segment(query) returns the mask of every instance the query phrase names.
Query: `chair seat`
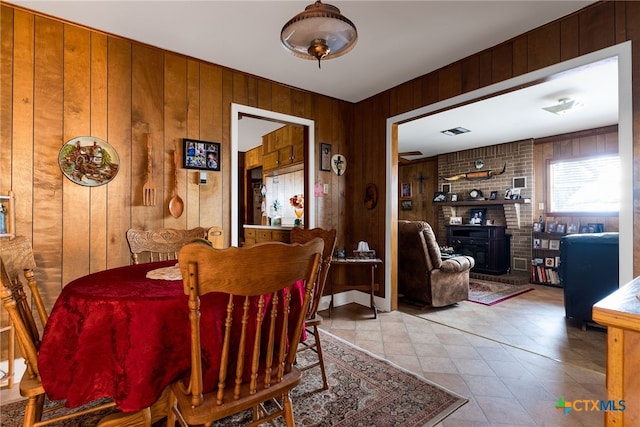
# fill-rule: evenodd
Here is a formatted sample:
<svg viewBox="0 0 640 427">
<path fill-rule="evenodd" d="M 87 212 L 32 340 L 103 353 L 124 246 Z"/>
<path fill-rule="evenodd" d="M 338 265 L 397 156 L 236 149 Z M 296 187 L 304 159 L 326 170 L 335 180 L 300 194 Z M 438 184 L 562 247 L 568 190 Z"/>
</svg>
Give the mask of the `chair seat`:
<svg viewBox="0 0 640 427">
<path fill-rule="evenodd" d="M 323 321 L 323 317 L 316 313 L 314 313 L 316 314 L 312 317 L 305 320 L 305 323 L 307 327 L 314 326 L 319 326 Z"/>
<path fill-rule="evenodd" d="M 290 373 L 286 375 L 280 383 L 274 384 L 276 372 L 272 376 L 273 380 L 270 388 L 264 388 L 264 376 L 258 377 L 258 388 L 254 395 L 249 394 L 249 382 L 241 385 L 241 398 L 234 400 L 234 386 L 233 381 L 229 381 L 223 396 L 223 406 L 216 403 L 215 391 L 205 394 L 203 403 L 195 408 L 192 405 L 190 396 L 184 393 L 184 386 L 180 381 L 170 385 L 174 390 L 174 394 L 178 399 L 178 407 L 186 422 L 190 425 L 203 424 L 212 420 L 219 420 L 245 410 L 253 408 L 258 401 L 264 401 L 281 397 L 283 390 L 288 390 L 298 385 L 301 379 L 301 371 L 293 366 Z"/>
</svg>

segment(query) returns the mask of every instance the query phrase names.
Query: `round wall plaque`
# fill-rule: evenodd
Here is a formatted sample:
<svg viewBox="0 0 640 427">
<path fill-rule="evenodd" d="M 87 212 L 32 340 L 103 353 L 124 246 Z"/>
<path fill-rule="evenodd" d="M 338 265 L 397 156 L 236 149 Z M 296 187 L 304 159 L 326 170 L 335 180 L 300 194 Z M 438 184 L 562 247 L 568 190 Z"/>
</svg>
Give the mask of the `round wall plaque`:
<svg viewBox="0 0 640 427">
<path fill-rule="evenodd" d="M 68 179 L 75 183 L 80 185 L 93 187 L 103 185 L 114 179 L 119 169 L 119 156 L 113 147 L 105 141 L 99 138 L 85 136 L 74 138 L 65 143 L 60 150 L 58 160 L 61 171 Z"/>
</svg>

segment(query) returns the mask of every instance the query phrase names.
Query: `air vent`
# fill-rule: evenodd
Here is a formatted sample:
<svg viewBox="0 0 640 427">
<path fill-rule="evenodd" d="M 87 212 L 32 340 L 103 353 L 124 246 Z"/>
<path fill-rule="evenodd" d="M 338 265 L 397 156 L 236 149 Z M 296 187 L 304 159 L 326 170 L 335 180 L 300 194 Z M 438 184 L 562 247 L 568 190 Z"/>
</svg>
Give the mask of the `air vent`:
<svg viewBox="0 0 640 427">
<path fill-rule="evenodd" d="M 528 259 L 514 257 L 513 260 L 513 265 L 512 263 L 513 270 L 523 271 L 527 271 L 529 270 L 530 260 L 526 260 Z"/>
<path fill-rule="evenodd" d="M 453 136 L 469 132 L 471 131 L 467 129 L 462 127 L 457 127 L 450 129 L 441 131 L 441 133 L 445 134 L 446 135 Z"/>
</svg>

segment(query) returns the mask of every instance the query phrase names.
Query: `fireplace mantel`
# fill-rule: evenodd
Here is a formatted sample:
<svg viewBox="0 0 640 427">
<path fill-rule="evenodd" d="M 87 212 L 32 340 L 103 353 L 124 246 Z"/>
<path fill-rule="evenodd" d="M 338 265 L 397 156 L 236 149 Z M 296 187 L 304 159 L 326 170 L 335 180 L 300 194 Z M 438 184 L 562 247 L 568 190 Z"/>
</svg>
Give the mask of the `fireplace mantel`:
<svg viewBox="0 0 640 427">
<path fill-rule="evenodd" d="M 507 224 L 507 228 L 520 228 L 521 222 L 520 208 L 521 204 L 527 204 L 531 203 L 531 199 L 508 199 L 486 200 L 467 200 L 452 202 L 434 202 L 434 205 L 441 205 L 446 222 L 449 223 L 450 218 L 458 216 L 457 213 L 457 207 L 480 206 L 492 206 L 499 205 L 503 206 L 504 213 Z"/>
</svg>

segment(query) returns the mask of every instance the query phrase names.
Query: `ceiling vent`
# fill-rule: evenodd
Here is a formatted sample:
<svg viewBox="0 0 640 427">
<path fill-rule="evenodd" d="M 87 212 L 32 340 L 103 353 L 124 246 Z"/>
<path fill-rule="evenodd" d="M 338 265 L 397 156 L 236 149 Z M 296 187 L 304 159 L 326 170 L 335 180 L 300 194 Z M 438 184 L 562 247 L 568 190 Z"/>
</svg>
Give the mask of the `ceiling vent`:
<svg viewBox="0 0 640 427">
<path fill-rule="evenodd" d="M 441 133 L 442 133 L 449 136 L 453 136 L 469 132 L 471 131 L 467 129 L 462 127 L 457 127 L 450 129 L 441 131 Z"/>
</svg>

